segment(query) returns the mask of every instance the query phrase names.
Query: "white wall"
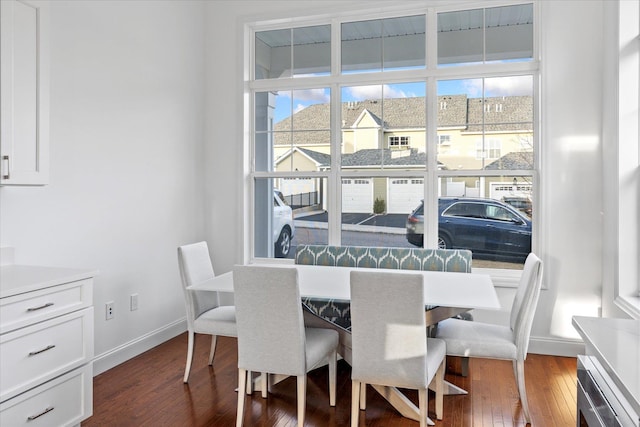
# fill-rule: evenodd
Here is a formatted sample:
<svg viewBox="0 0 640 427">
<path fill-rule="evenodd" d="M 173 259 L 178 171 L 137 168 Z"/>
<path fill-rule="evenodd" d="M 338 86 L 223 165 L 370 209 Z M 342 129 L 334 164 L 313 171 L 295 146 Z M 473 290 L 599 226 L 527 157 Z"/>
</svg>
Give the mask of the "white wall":
<svg viewBox="0 0 640 427">
<path fill-rule="evenodd" d="M 16 263 L 100 269 L 100 274 L 95 281 L 95 355 L 105 361 L 96 364 L 96 373 L 128 355 L 115 353 L 122 347 L 145 348 L 153 345 L 153 340 L 185 330 L 183 300 L 177 264 L 176 246 L 204 237 L 203 169 L 204 95 L 204 35 L 203 4 L 198 2 L 104 1 L 54 1 L 51 8 L 51 184 L 43 187 L 0 187 L 0 245 L 15 247 Z M 115 301 L 115 319 L 107 321 L 103 318 L 105 301 Z M 139 293 L 139 310 L 129 312 L 129 295 L 133 293 Z"/>
</svg>

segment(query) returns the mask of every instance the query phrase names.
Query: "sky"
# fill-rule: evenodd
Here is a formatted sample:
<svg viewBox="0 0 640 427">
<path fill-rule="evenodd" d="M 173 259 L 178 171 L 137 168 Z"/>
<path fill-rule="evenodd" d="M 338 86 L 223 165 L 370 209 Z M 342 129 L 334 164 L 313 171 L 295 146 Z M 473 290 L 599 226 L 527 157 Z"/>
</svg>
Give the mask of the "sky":
<svg viewBox="0 0 640 427">
<path fill-rule="evenodd" d="M 533 81 L 532 76 L 514 76 L 512 77 L 504 77 L 455 80 L 439 80 L 438 85 L 438 95 L 456 95 L 465 94 L 471 98 L 482 97 L 484 83 L 484 93 L 485 97 L 528 95 L 532 95 Z M 426 92 L 426 85 L 424 81 L 406 83 L 343 87 L 341 92 L 342 102 L 357 101 L 372 99 L 391 98 L 424 97 Z M 276 123 L 311 105 L 329 103 L 330 99 L 330 90 L 326 88 L 310 89 L 278 92 L 274 119 Z"/>
</svg>

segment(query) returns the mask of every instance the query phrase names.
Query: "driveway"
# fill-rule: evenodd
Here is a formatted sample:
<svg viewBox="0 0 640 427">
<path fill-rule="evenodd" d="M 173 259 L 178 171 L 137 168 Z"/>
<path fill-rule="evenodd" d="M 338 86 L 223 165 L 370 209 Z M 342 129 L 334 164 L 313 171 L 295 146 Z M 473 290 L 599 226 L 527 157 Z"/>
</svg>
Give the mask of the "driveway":
<svg viewBox="0 0 640 427">
<path fill-rule="evenodd" d="M 406 224 L 407 214 L 383 214 L 361 213 L 342 213 L 342 224 L 371 226 L 382 227 L 401 228 L 403 233 Z M 296 225 L 300 222 L 323 223 L 326 225 L 328 218 L 327 212 L 322 211 L 320 212 L 305 214 L 295 214 Z"/>
</svg>

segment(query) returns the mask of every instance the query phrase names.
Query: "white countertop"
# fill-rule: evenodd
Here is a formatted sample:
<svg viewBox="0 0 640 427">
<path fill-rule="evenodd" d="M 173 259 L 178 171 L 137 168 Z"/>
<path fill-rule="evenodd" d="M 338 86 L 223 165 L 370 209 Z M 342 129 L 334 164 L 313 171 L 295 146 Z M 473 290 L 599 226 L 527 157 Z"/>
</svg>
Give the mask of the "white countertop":
<svg viewBox="0 0 640 427">
<path fill-rule="evenodd" d="M 0 298 L 8 297 L 36 290 L 93 277 L 98 274 L 98 270 L 49 267 L 26 265 L 6 265 L 0 267 Z"/>
<path fill-rule="evenodd" d="M 624 393 L 626 398 L 632 405 L 637 413 L 640 413 L 640 320 L 604 318 L 574 316 L 572 323 L 584 340 L 587 354 L 595 356 L 612 378 L 620 390 Z"/>
</svg>

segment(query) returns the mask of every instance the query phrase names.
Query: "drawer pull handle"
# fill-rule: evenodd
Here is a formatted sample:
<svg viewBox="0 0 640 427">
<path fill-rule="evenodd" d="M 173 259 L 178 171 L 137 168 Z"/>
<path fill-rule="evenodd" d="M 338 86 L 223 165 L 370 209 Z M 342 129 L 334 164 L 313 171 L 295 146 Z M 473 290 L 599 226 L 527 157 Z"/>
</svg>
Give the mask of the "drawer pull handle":
<svg viewBox="0 0 640 427">
<path fill-rule="evenodd" d="M 54 407 L 48 407 L 42 412 L 36 415 L 29 416 L 27 419 L 28 421 L 32 421 L 54 410 Z"/>
<path fill-rule="evenodd" d="M 41 306 L 35 307 L 31 307 L 27 309 L 27 312 L 30 312 L 40 310 L 54 305 L 54 303 L 50 302 Z"/>
<path fill-rule="evenodd" d="M 55 345 L 49 345 L 41 350 L 29 352 L 28 356 L 33 356 L 44 352 L 49 350 L 55 348 Z"/>
</svg>

